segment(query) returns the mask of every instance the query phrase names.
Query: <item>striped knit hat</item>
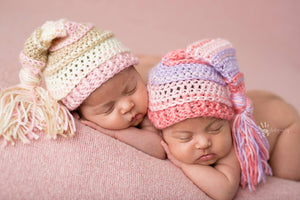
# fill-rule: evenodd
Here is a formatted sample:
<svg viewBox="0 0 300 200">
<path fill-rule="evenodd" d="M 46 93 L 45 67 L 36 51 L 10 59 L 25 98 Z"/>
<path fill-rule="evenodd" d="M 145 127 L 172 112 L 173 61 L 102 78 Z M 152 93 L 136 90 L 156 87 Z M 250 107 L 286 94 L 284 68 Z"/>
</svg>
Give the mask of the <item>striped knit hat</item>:
<svg viewBox="0 0 300 200">
<path fill-rule="evenodd" d="M 36 73 L 42 71 L 45 79 L 46 87 L 54 99 L 62 101 L 69 110 L 74 110 L 97 88 L 103 83 L 125 68 L 138 63 L 138 59 L 132 55 L 128 48 L 124 47 L 114 36 L 112 32 L 108 31 L 103 31 L 96 28 L 91 24 L 82 24 L 64 20 L 60 20 L 55 22 L 49 21 L 45 23 L 42 27 L 37 29 L 26 42 L 24 49 L 21 53 L 20 58 L 24 68 L 28 68 Z"/>
<path fill-rule="evenodd" d="M 132 65 L 138 64 L 138 59 L 123 45 L 114 36 L 113 32 L 100 30 L 95 27 L 90 23 L 84 24 L 73 22 L 62 19 L 57 21 L 48 21 L 34 31 L 32 35 L 27 39 L 23 50 L 20 55 L 20 60 L 23 67 L 22 68 L 19 75 L 21 83 L 19 86 L 8 89 L 0 94 L 1 101 L 0 116 L 1 120 L 0 127 L 0 136 L 2 136 L 8 141 L 14 142 L 15 139 L 19 138 L 24 142 L 29 142 L 29 139 L 37 138 L 41 131 L 46 132 L 48 136 L 55 138 L 57 134 L 73 134 L 75 130 L 73 119 L 69 112 L 78 108 L 83 101 L 96 89 L 109 79 L 122 70 Z M 43 78 L 45 82 L 45 89 L 41 87 Z M 63 105 L 58 103 L 59 100 Z"/>
<path fill-rule="evenodd" d="M 160 63 L 149 71 L 148 76 L 148 82 L 147 86 L 149 95 L 149 101 L 148 116 L 150 120 L 157 128 L 162 129 L 189 118 L 200 117 L 214 117 L 229 120 L 233 120 L 232 134 L 237 156 L 240 162 L 242 172 L 241 183 L 244 187 L 248 183 L 250 189 L 255 189 L 255 185 L 265 178 L 265 174 L 271 174 L 271 170 L 267 162 L 268 158 L 268 141 L 254 121 L 252 114 L 252 101 L 245 96 L 245 90 L 243 74 L 239 72 L 238 64 L 235 55 L 235 51 L 230 42 L 223 39 L 209 39 L 195 42 L 184 49 L 179 49 L 171 52 L 165 55 Z"/>
</svg>

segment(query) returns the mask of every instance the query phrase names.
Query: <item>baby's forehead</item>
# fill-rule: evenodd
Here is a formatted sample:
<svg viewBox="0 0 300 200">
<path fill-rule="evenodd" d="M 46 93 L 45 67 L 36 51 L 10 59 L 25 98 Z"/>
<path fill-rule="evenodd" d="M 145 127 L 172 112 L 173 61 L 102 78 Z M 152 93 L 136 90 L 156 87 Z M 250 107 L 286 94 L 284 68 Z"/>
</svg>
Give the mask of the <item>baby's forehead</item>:
<svg viewBox="0 0 300 200">
<path fill-rule="evenodd" d="M 114 77 L 119 76 L 123 76 L 134 75 L 138 73 L 134 67 L 135 66 L 130 65 L 132 66 L 130 66 L 127 68 L 122 70 L 118 73 L 113 76 Z"/>
</svg>

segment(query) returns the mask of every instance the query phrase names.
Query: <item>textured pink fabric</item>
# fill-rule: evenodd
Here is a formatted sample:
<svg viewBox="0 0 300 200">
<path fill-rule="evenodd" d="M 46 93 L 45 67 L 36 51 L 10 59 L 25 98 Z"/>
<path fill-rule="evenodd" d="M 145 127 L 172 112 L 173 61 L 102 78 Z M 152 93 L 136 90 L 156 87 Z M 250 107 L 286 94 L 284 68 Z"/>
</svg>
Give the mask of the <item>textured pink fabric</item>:
<svg viewBox="0 0 300 200">
<path fill-rule="evenodd" d="M 155 121 L 155 125 L 158 129 L 162 129 L 170 125 L 170 124 L 174 124 L 179 122 L 188 117 L 193 118 L 202 116 L 209 117 L 215 117 L 223 119 L 229 120 L 232 118 L 233 114 L 233 109 L 224 104 L 216 102 L 202 101 L 197 100 L 199 101 L 190 102 L 186 102 L 178 105 L 168 107 L 168 109 L 163 110 L 159 110 L 155 112 L 148 112 L 148 115 L 149 119 L 158 119 Z"/>
<path fill-rule="evenodd" d="M 50 140 L 43 138 L 28 145 L 18 143 L 15 147 L 9 146 L 0 149 L 0 199 L 10 200 L 25 199 L 133 199 L 196 199 L 199 197 L 209 198 L 194 186 L 182 173 L 179 169 L 166 160 L 160 160 L 149 156 L 127 145 L 93 130 L 88 127 L 82 125 L 77 122 L 78 134 L 72 138 L 63 138 L 61 137 L 57 140 Z"/>
<path fill-rule="evenodd" d="M 56 140 L 50 140 L 42 138 L 27 145 L 18 142 L 15 146 L 0 147 L 0 199 L 10 200 L 27 199 L 33 200 L 50 199 L 141 199 L 211 199 L 200 190 L 177 168 L 172 163 L 167 160 L 160 160 L 149 156 L 123 143 L 104 135 L 81 124 L 77 120 L 76 125 L 79 132 L 72 138 L 64 138 L 60 137 Z M 237 199 L 299 199 L 300 195 L 300 183 L 272 177 L 267 177 L 267 184 L 262 184 L 258 186 L 255 192 L 251 192 L 247 189 L 240 189 L 237 194 Z"/>
</svg>

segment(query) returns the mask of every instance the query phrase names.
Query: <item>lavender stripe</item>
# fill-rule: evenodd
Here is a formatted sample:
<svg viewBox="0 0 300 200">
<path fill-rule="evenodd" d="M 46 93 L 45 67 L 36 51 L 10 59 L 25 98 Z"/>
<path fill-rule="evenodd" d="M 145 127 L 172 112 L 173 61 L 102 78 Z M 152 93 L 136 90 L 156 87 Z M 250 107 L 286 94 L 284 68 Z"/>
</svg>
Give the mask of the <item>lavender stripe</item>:
<svg viewBox="0 0 300 200">
<path fill-rule="evenodd" d="M 238 63 L 237 62 L 235 54 L 235 49 L 233 48 L 229 48 L 219 52 L 213 57 L 212 62 L 216 70 L 219 71 L 220 74 L 231 82 L 233 77 L 238 73 L 239 73 Z"/>
<path fill-rule="evenodd" d="M 177 81 L 186 80 L 200 79 L 205 80 L 212 81 L 225 86 L 226 84 L 221 75 L 212 67 L 207 65 L 194 63 L 188 63 L 180 64 L 172 66 L 164 66 L 162 61 L 160 63 L 150 70 L 148 74 L 148 81 L 150 84 L 157 85 L 164 84 Z"/>
</svg>

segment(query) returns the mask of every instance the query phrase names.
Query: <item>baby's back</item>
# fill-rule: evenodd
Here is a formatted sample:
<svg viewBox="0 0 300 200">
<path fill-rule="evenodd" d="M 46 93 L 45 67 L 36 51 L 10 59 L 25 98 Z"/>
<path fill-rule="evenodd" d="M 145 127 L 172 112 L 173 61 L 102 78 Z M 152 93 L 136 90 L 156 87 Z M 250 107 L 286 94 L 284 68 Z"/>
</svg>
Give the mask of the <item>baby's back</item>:
<svg viewBox="0 0 300 200">
<path fill-rule="evenodd" d="M 279 177 L 291 179 L 296 180 L 300 180 L 300 168 L 298 167 L 300 164 L 300 159 L 299 155 L 300 151 L 300 120 L 299 115 L 294 107 L 285 101 L 280 97 L 272 93 L 265 91 L 248 91 L 247 96 L 252 100 L 254 109 L 253 115 L 258 125 L 266 136 L 268 140 L 270 145 L 270 149 L 269 153 L 270 157 L 269 162 L 272 168 L 274 175 Z"/>
</svg>

